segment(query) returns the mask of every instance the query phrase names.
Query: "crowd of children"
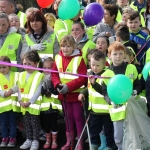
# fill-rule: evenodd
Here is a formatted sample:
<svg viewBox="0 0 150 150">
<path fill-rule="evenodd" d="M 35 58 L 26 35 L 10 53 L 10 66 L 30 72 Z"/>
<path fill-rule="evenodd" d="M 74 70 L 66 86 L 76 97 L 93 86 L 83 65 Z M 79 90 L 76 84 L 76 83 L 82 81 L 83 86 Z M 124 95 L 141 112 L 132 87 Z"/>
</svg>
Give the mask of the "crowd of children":
<svg viewBox="0 0 150 150">
<path fill-rule="evenodd" d="M 135 0 L 130 7 L 126 7 L 128 4 L 128 0 L 117 0 L 117 5 L 111 4 L 107 1 L 97 0 L 104 8 L 104 18 L 96 27 L 86 28 L 83 18 L 80 12 L 73 18 L 69 20 L 61 20 L 58 15 L 58 10 L 61 0 L 56 0 L 52 6 L 55 8 L 55 14 L 50 13 L 44 14 L 36 8 L 31 7 L 26 12 L 27 20 L 26 29 L 20 27 L 20 17 L 14 13 L 0 12 L 0 62 L 17 64 L 21 64 L 22 68 L 13 67 L 0 63 L 0 125 L 2 133 L 2 139 L 0 148 L 7 147 L 15 147 L 17 140 L 17 122 L 19 117 L 23 117 L 23 122 L 26 134 L 26 141 L 19 147 L 22 149 L 39 150 L 39 132 L 43 129 L 46 140 L 42 148 L 49 149 L 58 149 L 60 146 L 57 141 L 59 128 L 57 120 L 59 114 L 63 114 L 66 126 L 66 143 L 61 148 L 61 150 L 68 150 L 75 147 L 75 139 L 81 138 L 75 150 L 85 150 L 84 146 L 85 136 L 81 136 L 85 122 L 83 110 L 89 117 L 89 129 L 91 146 L 92 150 L 122 150 L 123 138 L 124 134 L 123 129 L 127 104 L 115 105 L 108 95 L 107 88 L 109 80 L 116 75 L 122 74 L 128 77 L 131 81 L 133 85 L 133 89 L 132 96 L 137 100 L 141 94 L 147 99 L 148 109 L 150 108 L 150 71 L 145 82 L 142 74 L 142 70 L 145 64 L 150 61 L 150 42 L 149 29 L 145 27 L 143 12 L 145 6 L 149 4 L 146 0 Z M 0 8 L 5 4 L 4 0 L 0 0 Z M 14 4 L 14 0 L 6 0 L 10 5 Z M 149 17 L 146 24 L 149 28 Z M 85 110 L 82 108 L 85 103 Z"/>
</svg>

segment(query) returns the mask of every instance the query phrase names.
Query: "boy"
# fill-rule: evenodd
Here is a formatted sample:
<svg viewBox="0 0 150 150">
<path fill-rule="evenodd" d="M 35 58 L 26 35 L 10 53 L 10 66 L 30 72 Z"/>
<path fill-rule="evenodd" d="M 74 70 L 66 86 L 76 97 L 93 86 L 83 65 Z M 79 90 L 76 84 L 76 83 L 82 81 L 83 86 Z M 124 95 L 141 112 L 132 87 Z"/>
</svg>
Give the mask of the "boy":
<svg viewBox="0 0 150 150">
<path fill-rule="evenodd" d="M 130 40 L 132 40 L 136 42 L 138 46 L 137 52 L 136 50 L 135 53 L 138 54 L 137 57 L 138 62 L 140 62 L 141 67 L 143 67 L 145 63 L 145 54 L 148 49 L 149 49 L 150 45 L 149 36 L 150 38 L 150 36 L 142 31 L 141 32 L 140 25 L 141 23 L 140 16 L 139 12 L 135 11 L 134 12 L 130 12 L 127 19 L 127 26 L 129 27 L 130 33 Z M 140 52 L 138 55 L 139 50 Z M 140 49 L 143 48 L 142 50 Z"/>
<path fill-rule="evenodd" d="M 83 91 L 81 93 L 78 98 L 79 101 L 83 101 L 81 100 L 84 99 L 84 101 L 86 96 L 89 96 L 89 105 L 88 109 L 91 111 L 90 120 L 90 135 L 92 147 L 92 150 L 97 150 L 99 146 L 100 142 L 99 141 L 99 134 L 102 130 L 103 126 L 104 126 L 105 135 L 106 137 L 107 147 L 106 149 L 114 150 L 116 147 L 114 143 L 113 132 L 113 124 L 110 118 L 108 107 L 108 105 L 104 99 L 103 95 L 102 94 L 101 80 L 100 78 L 96 78 L 92 77 L 95 75 L 100 77 L 103 72 L 104 74 L 104 69 L 106 61 L 106 58 L 104 54 L 98 50 L 95 50 L 91 57 L 91 70 L 88 83 L 88 88 L 87 88 Z"/>
<path fill-rule="evenodd" d="M 133 84 L 133 93 L 136 98 L 136 95 L 140 93 L 141 89 L 140 81 L 139 81 L 138 77 L 138 73 L 135 66 L 131 64 L 126 64 L 124 61 L 125 52 L 125 48 L 124 45 L 119 42 L 116 41 L 109 46 L 108 51 L 108 55 L 110 59 L 111 57 L 112 64 L 109 69 L 104 72 L 105 73 L 101 75 L 104 77 L 112 77 L 115 75 L 119 74 L 123 74 L 130 78 Z M 114 136 L 115 142 L 118 148 L 118 150 L 122 150 L 123 133 L 123 129 L 124 117 L 120 116 L 124 113 L 125 113 L 125 105 L 123 105 L 118 108 L 112 108 L 110 112 L 110 115 L 114 125 Z M 107 92 L 107 86 L 110 79 L 103 79 L 102 86 L 102 90 L 104 97 L 108 104 L 112 104 Z M 115 112 L 112 111 L 114 110 Z M 116 106 L 118 107 L 120 106 Z"/>
</svg>

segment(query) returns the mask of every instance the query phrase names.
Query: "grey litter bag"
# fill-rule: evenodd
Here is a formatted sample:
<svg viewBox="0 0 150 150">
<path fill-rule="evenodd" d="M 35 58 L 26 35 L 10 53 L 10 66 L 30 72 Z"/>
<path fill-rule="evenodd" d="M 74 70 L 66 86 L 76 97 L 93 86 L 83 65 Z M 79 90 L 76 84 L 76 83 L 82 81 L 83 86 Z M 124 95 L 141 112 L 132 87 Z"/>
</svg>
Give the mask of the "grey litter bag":
<svg viewBox="0 0 150 150">
<path fill-rule="evenodd" d="M 126 112 L 126 117 L 124 123 L 124 131 L 123 144 L 122 149 L 125 150 L 150 150 L 150 119 L 147 115 L 147 106 L 145 100 L 141 98 L 138 100 L 136 100 L 131 97 L 128 102 Z"/>
</svg>

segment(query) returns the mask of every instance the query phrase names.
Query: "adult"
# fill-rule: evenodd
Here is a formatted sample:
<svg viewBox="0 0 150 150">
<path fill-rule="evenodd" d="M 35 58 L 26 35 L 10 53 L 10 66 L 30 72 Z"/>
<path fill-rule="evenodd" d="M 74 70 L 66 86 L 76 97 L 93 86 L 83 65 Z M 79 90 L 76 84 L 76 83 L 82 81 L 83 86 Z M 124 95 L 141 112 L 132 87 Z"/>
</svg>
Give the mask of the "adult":
<svg viewBox="0 0 150 150">
<path fill-rule="evenodd" d="M 19 10 L 15 5 L 15 4 L 14 0 L 0 0 L 0 11 L 4 12 L 8 15 L 12 14 L 13 13 L 17 14 L 18 18 L 19 16 L 20 22 L 20 26 L 23 27 L 24 27 L 25 24 L 27 19 L 26 20 L 26 16 L 25 13 L 24 13 L 20 11 Z"/>
<path fill-rule="evenodd" d="M 104 5 L 104 18 L 103 20 L 104 22 L 99 23 L 96 27 L 93 37 L 93 41 L 95 42 L 98 36 L 107 36 L 108 38 L 112 36 L 115 36 L 115 32 L 114 27 L 117 23 L 116 21 L 116 17 L 118 12 L 118 7 L 115 5 L 111 4 L 108 4 Z"/>
<path fill-rule="evenodd" d="M 145 23 L 146 27 L 150 30 L 150 1 L 147 1 L 146 9 L 145 16 Z"/>
<path fill-rule="evenodd" d="M 41 58 L 43 58 L 45 55 L 49 57 L 54 57 L 57 53 L 58 55 L 59 49 L 59 45 L 56 37 L 54 31 L 47 27 L 47 22 L 43 14 L 39 11 L 33 11 L 30 15 L 28 19 L 27 24 L 28 28 L 27 29 L 27 33 L 24 38 L 23 42 L 22 55 L 28 51 L 37 50 Z"/>
<path fill-rule="evenodd" d="M 79 22 L 74 22 L 72 26 L 71 34 L 74 38 L 76 43 L 76 48 L 81 49 L 82 51 L 82 55 L 85 62 L 87 65 L 88 60 L 87 62 L 87 54 L 90 49 L 96 48 L 95 42 L 94 44 L 91 40 L 90 41 L 86 33 L 85 29 L 84 24 L 78 21 Z"/>
<path fill-rule="evenodd" d="M 146 6 L 147 0 L 134 0 L 130 5 L 130 7 L 136 11 L 138 11 L 140 15 L 141 23 L 141 24 L 144 28 L 145 26 L 144 14 L 146 10 Z"/>
</svg>

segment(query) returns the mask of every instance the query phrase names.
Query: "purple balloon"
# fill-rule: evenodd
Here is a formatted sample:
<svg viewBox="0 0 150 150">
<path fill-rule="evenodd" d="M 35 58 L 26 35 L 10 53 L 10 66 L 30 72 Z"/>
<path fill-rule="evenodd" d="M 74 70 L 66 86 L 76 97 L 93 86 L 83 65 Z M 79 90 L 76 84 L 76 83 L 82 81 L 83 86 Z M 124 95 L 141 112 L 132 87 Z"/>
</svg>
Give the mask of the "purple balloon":
<svg viewBox="0 0 150 150">
<path fill-rule="evenodd" d="M 104 10 L 102 6 L 98 3 L 94 2 L 96 3 L 91 3 L 87 5 L 84 11 L 83 17 L 84 21 L 84 22 L 86 25 L 87 26 L 92 26 L 96 25 L 100 22 L 101 22 L 104 16 Z"/>
</svg>

